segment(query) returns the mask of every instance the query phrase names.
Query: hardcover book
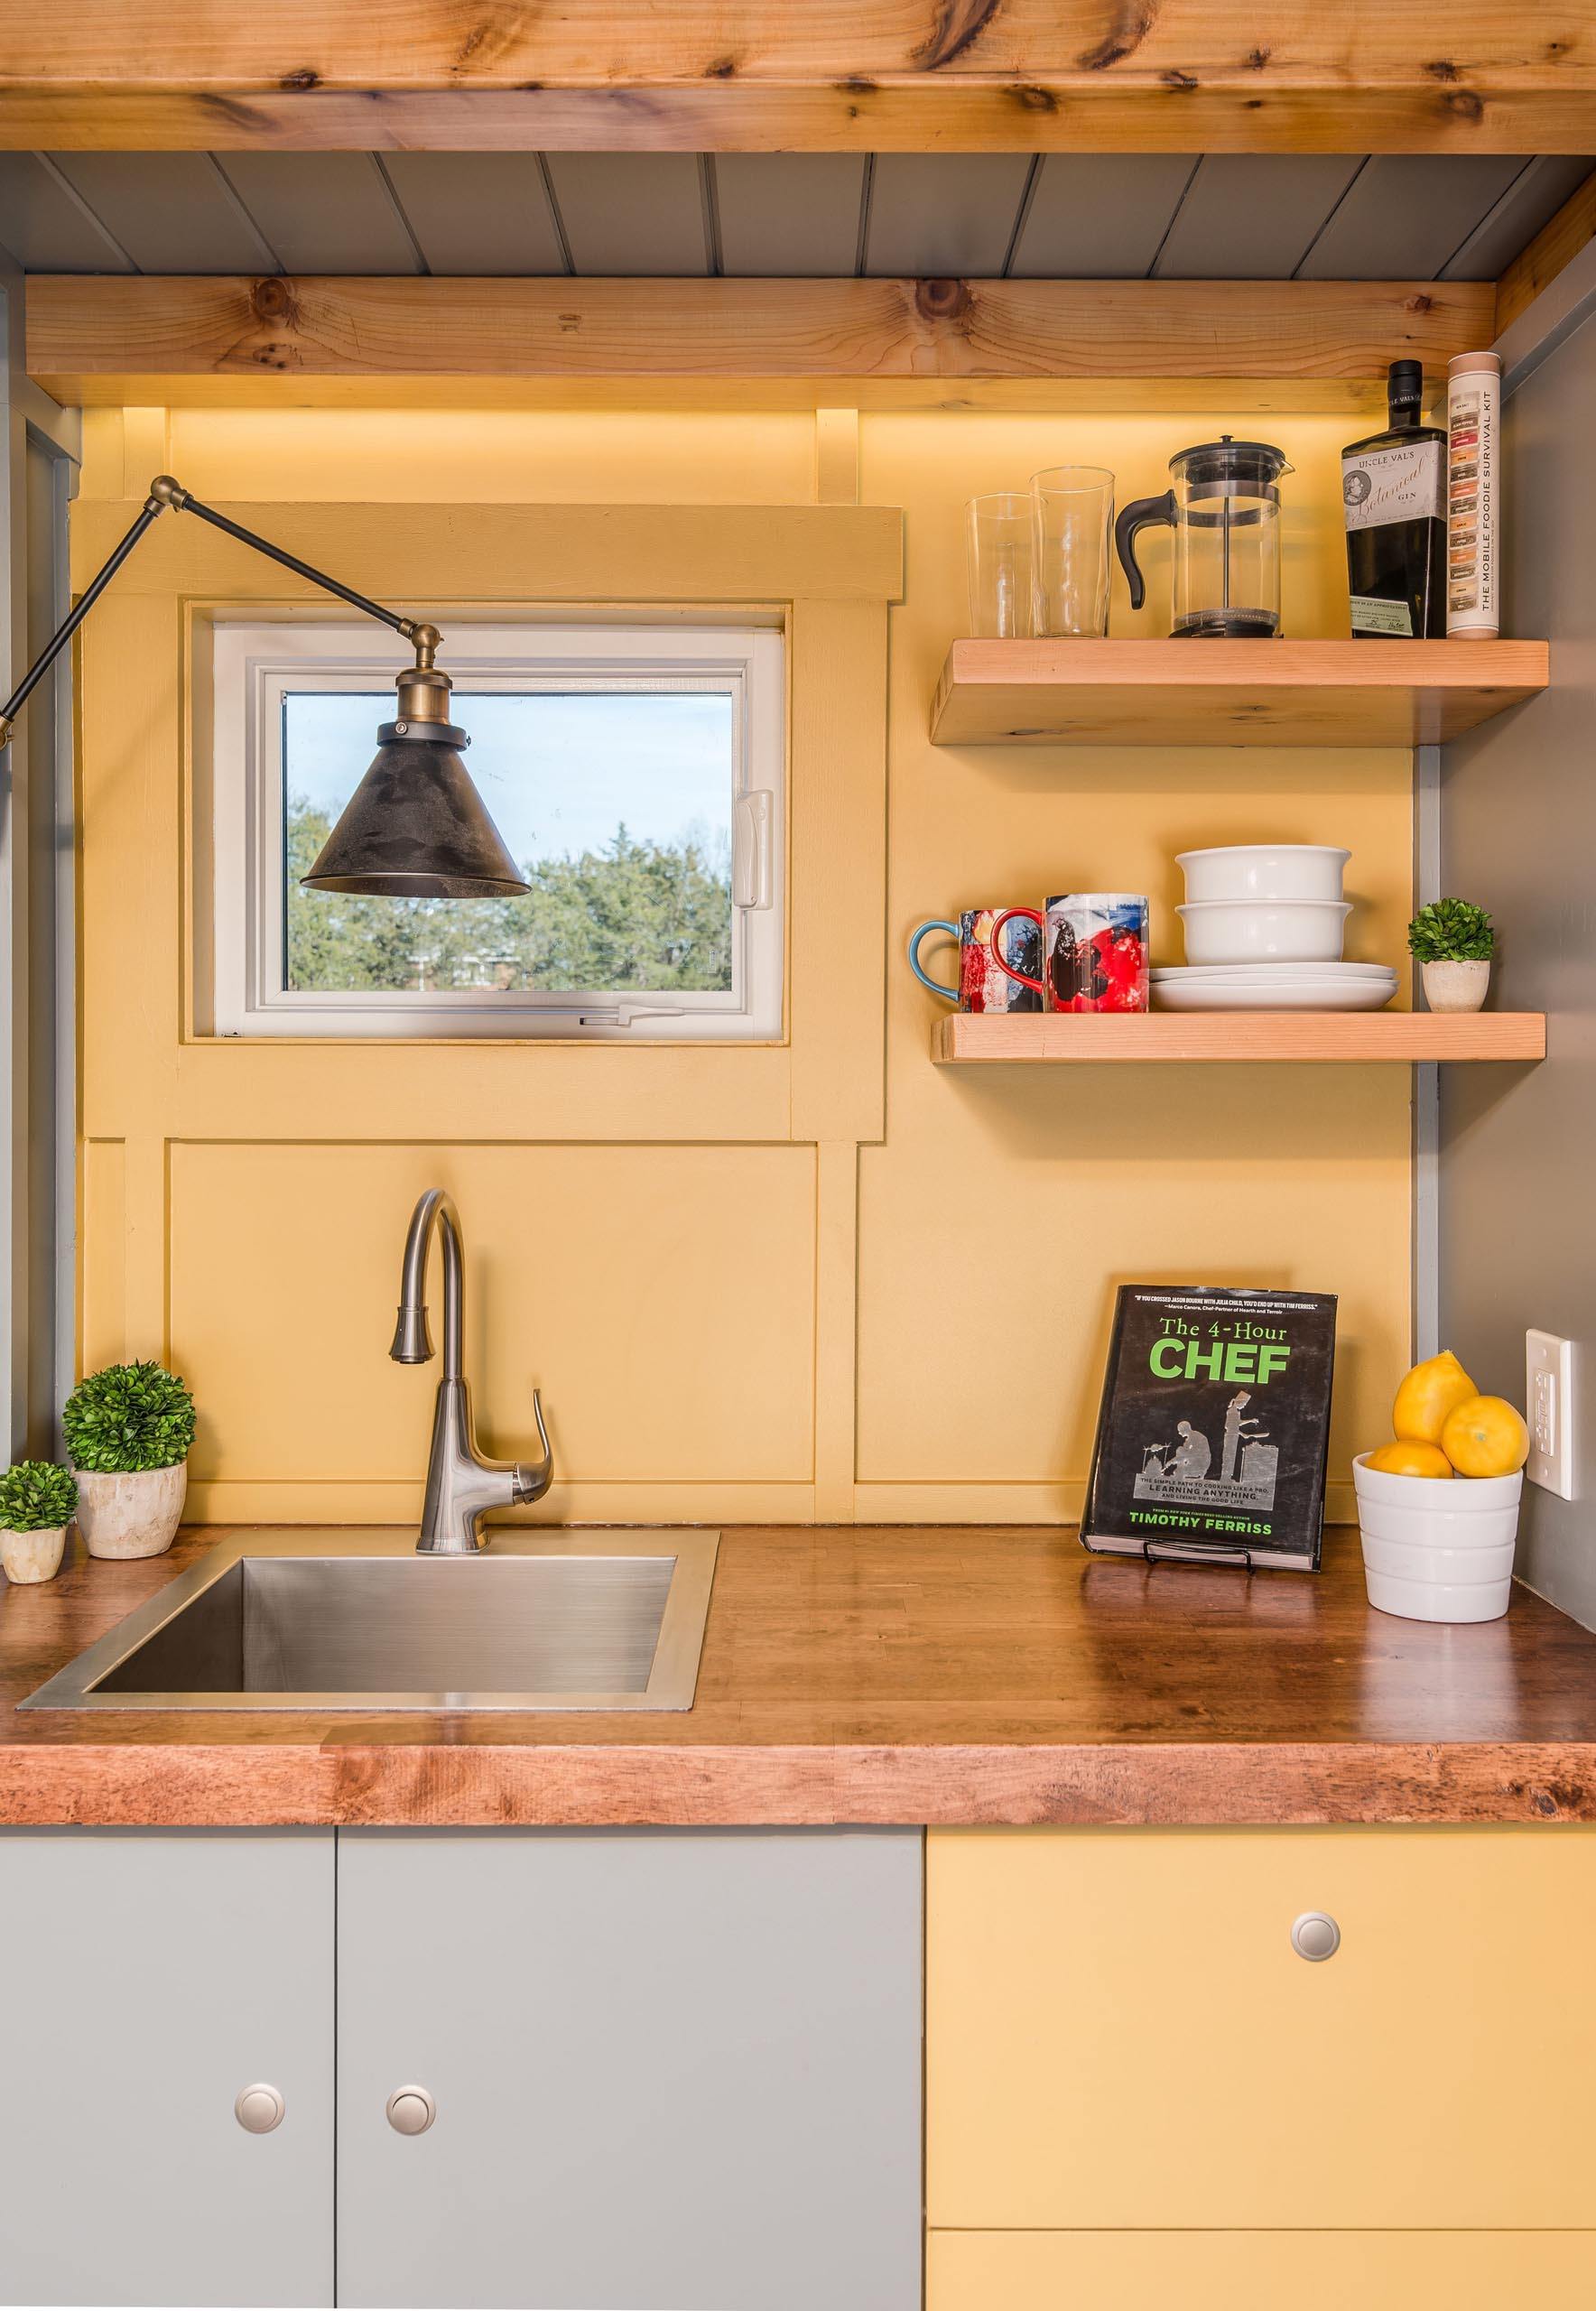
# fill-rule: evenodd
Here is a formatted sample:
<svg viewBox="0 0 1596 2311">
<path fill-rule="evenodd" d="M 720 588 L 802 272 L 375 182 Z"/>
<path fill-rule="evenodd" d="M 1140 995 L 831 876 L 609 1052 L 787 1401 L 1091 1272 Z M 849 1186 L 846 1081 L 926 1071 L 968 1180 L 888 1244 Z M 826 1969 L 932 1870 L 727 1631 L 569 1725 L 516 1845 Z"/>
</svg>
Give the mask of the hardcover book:
<svg viewBox="0 0 1596 2311">
<path fill-rule="evenodd" d="M 1089 1550 L 1316 1571 L 1321 1556 L 1336 1309 L 1335 1295 L 1285 1290 L 1126 1285 L 1119 1288 L 1080 1537 Z"/>
</svg>

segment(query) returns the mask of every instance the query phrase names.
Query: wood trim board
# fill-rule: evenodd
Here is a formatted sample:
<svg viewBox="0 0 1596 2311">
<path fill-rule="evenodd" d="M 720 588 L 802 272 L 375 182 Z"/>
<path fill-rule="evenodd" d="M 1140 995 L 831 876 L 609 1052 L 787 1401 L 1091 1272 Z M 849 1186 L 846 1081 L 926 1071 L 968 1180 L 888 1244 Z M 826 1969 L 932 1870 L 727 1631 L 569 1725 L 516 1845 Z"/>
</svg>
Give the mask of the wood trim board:
<svg viewBox="0 0 1596 2311">
<path fill-rule="evenodd" d="M 743 406 L 810 406 L 845 389 L 850 407 L 1100 405 L 1130 379 L 1174 407 L 1191 409 L 1191 385 L 1255 380 L 1319 408 L 1367 398 L 1397 355 L 1418 358 L 1438 378 L 1452 355 L 1489 340 L 1495 297 L 1490 283 L 662 279 L 39 275 L 29 280 L 27 359 L 33 379 L 60 402 L 133 405 L 274 404 L 387 398 L 433 405 L 484 395 L 504 401 L 664 394 L 701 405 L 719 389 Z"/>
<path fill-rule="evenodd" d="M 210 0 L 67 0 L 8 23 L 0 136 L 13 147 L 190 148 L 995 151 L 1587 152 L 1596 147 L 1596 70 L 1576 28 L 1485 5 L 1419 0 L 1405 11 L 1313 7 L 1295 0 L 1174 0 L 1128 9 L 1082 0 L 822 0 L 780 11 L 756 0 L 667 0 L 645 12 L 599 0 L 553 9 L 484 10 L 479 0 L 414 0 L 400 21 L 361 0 L 283 0 L 269 10 L 217 6 Z"/>
</svg>

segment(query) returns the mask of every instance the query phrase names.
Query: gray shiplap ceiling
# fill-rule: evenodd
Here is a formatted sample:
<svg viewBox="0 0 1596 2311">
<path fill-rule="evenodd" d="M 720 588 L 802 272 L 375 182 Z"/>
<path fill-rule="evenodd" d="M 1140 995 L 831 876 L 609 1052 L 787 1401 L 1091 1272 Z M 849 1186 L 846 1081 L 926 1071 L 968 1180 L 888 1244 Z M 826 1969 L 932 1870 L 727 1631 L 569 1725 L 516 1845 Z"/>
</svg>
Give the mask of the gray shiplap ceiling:
<svg viewBox="0 0 1596 2311">
<path fill-rule="evenodd" d="M 1495 279 L 1596 164 L 1590 157 L 1235 155 L 773 154 L 235 153 L 0 153 L 0 242 L 29 272 L 695 275 L 1443 279 Z"/>
</svg>

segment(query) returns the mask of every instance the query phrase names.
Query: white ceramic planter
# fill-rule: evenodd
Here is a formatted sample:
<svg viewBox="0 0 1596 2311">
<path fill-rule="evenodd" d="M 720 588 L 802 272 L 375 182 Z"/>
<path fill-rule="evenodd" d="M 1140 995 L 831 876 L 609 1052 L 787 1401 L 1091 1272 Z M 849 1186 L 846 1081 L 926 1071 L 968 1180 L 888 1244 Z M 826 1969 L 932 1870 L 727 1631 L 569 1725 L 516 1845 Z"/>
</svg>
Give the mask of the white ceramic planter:
<svg viewBox="0 0 1596 2311">
<path fill-rule="evenodd" d="M 1478 1622 L 1498 1619 L 1508 1610 L 1523 1474 L 1477 1480 L 1402 1477 L 1371 1470 L 1361 1454 L 1353 1462 L 1368 1597 L 1371 1606 L 1396 1616 L 1442 1622 Z"/>
<path fill-rule="evenodd" d="M 22 1532 L 0 1527 L 0 1565 L 9 1581 L 19 1585 L 46 1582 L 55 1576 L 61 1564 L 67 1527 Z"/>
<path fill-rule="evenodd" d="M 75 1471 L 79 1498 L 77 1522 L 90 1556 L 121 1560 L 155 1556 L 169 1548 L 178 1530 L 186 1493 L 186 1462 L 144 1471 L 110 1472 Z"/>
<path fill-rule="evenodd" d="M 1488 991 L 1490 966 L 1489 960 L 1472 961 L 1448 960 L 1425 962 L 1420 967 L 1427 1007 L 1434 1013 L 1472 1013 L 1482 1009 Z"/>
</svg>

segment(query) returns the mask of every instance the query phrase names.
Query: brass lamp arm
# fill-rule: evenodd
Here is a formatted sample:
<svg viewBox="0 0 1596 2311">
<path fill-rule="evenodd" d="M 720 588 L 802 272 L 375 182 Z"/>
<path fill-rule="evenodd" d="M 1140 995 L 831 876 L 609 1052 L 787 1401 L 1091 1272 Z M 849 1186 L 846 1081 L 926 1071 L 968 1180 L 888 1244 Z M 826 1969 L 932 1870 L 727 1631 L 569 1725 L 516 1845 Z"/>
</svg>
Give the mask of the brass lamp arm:
<svg viewBox="0 0 1596 2311">
<path fill-rule="evenodd" d="M 18 710 L 96 603 L 113 577 L 157 517 L 167 508 L 188 511 L 397 632 L 416 647 L 416 673 L 431 674 L 441 634 L 432 624 L 408 619 L 353 589 L 199 501 L 171 476 L 154 478 L 148 497 L 140 514 L 0 710 L 0 750 L 9 742 Z M 445 693 L 447 678 L 438 678 Z"/>
</svg>

